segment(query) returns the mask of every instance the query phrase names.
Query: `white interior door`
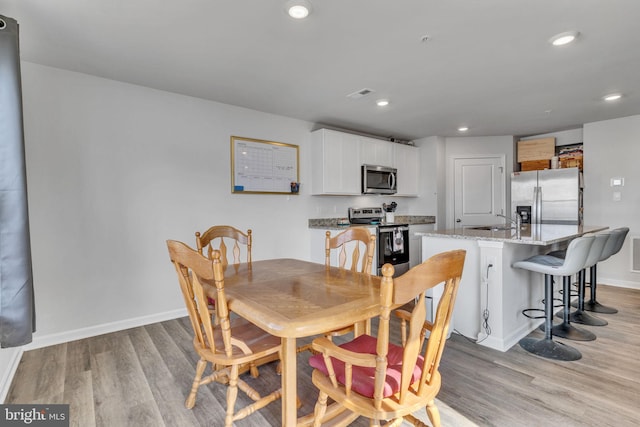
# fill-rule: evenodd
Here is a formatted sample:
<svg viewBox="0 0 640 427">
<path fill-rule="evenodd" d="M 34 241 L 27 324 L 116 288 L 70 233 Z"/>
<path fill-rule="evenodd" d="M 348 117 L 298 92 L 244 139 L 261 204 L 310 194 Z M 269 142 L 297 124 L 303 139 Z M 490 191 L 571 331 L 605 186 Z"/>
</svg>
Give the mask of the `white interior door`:
<svg viewBox="0 0 640 427">
<path fill-rule="evenodd" d="M 505 191 L 504 162 L 504 157 L 480 157 L 476 158 L 454 158 L 454 228 L 463 228 L 471 226 L 499 224 L 505 221 L 501 218 L 495 216 L 504 213 L 505 199 L 504 195 Z"/>
</svg>

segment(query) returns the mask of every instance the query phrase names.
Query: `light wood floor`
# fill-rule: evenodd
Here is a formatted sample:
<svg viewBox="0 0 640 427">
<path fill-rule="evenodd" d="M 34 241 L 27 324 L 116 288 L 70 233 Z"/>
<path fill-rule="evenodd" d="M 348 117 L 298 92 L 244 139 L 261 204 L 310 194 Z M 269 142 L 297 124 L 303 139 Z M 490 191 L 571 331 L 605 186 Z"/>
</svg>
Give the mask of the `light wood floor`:
<svg viewBox="0 0 640 427">
<path fill-rule="evenodd" d="M 599 300 L 620 310 L 616 315 L 600 315 L 610 322 L 606 327 L 586 327 L 599 337 L 593 342 L 570 342 L 583 353 L 583 359 L 573 362 L 555 362 L 530 355 L 517 345 L 504 353 L 482 347 L 456 334 L 448 341 L 441 366 L 443 385 L 438 400 L 444 426 L 563 426 L 637 426 L 640 422 L 640 291 L 599 285 Z M 222 424 L 225 402 L 225 387 L 216 383 L 200 388 L 195 409 L 189 410 L 184 407 L 184 401 L 192 382 L 196 360 L 192 347 L 189 321 L 183 318 L 26 352 L 22 358 L 5 403 L 70 403 L 72 426 L 217 426 Z M 308 352 L 298 356 L 299 372 L 299 394 L 303 404 L 298 415 L 312 412 L 317 393 L 310 381 L 310 370 L 307 366 Z M 280 405 L 277 401 L 240 422 L 238 426 L 280 426 Z M 258 390 L 269 391 L 280 382 L 273 363 L 261 368 L 261 376 L 255 380 L 245 376 Z M 367 426 L 367 420 L 359 419 L 352 425 Z"/>
</svg>

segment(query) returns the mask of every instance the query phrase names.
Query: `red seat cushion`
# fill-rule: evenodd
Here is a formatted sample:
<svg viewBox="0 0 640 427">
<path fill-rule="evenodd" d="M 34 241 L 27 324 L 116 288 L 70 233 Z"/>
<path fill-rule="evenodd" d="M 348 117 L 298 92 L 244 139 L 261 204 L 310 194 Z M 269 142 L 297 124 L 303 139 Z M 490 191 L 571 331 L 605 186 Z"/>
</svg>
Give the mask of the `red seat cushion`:
<svg viewBox="0 0 640 427">
<path fill-rule="evenodd" d="M 404 348 L 390 343 L 388 348 L 387 361 L 388 363 L 383 394 L 384 398 L 395 394 L 399 391 L 400 385 L 403 352 Z M 373 397 L 374 392 L 375 368 L 370 368 L 353 366 L 352 373 L 352 390 L 366 397 Z M 377 354 L 376 347 L 377 343 L 377 339 L 368 335 L 362 335 L 349 342 L 339 346 L 350 351 L 365 354 Z M 314 368 L 328 375 L 328 372 L 322 354 L 313 355 L 309 360 L 309 364 Z M 345 365 L 343 362 L 331 357 L 337 380 L 343 385 L 345 382 Z M 420 379 L 424 358 L 419 354 L 418 360 L 414 368 L 411 383 Z"/>
</svg>

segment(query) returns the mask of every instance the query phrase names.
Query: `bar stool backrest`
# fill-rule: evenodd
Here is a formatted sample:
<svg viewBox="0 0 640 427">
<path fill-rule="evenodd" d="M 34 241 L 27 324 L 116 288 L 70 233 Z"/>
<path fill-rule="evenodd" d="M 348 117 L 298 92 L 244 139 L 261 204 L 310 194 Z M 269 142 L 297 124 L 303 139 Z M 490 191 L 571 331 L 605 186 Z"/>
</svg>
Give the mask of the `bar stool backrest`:
<svg viewBox="0 0 640 427">
<path fill-rule="evenodd" d="M 585 268 L 585 263 L 594 240 L 595 240 L 595 236 L 591 235 L 592 236 L 585 236 L 579 237 L 571 241 L 568 245 L 564 262 L 557 270 L 556 275 L 568 276 L 576 273 Z"/>
<path fill-rule="evenodd" d="M 605 232 L 603 233 L 595 234 L 595 238 L 588 255 L 585 263 L 585 267 L 591 267 L 599 261 L 607 242 L 611 239 L 611 232 Z"/>
<path fill-rule="evenodd" d="M 622 246 L 627 235 L 629 231 L 629 227 L 621 227 L 611 231 L 611 236 L 607 242 L 604 248 L 601 256 L 599 261 L 603 261 L 607 259 L 621 250 Z"/>
</svg>

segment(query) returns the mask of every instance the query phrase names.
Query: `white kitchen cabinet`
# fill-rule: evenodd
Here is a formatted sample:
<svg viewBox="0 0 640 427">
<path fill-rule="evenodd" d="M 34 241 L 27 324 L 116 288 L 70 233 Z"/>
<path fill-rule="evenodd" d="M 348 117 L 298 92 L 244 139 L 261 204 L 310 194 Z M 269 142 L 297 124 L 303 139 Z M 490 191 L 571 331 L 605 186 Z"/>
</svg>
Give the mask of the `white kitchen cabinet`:
<svg viewBox="0 0 640 427">
<path fill-rule="evenodd" d="M 311 155 L 312 177 L 311 192 L 315 195 L 361 195 L 361 188 L 359 145 L 358 136 L 346 133 L 325 129 L 319 129 L 311 133 Z"/>
<path fill-rule="evenodd" d="M 419 192 L 420 170 L 420 153 L 418 148 L 413 146 L 400 144 L 393 144 L 393 167 L 397 169 L 397 196 L 418 196 Z"/>
<path fill-rule="evenodd" d="M 363 164 L 393 167 L 393 151 L 394 143 L 374 138 L 359 136 L 360 153 L 360 163 Z"/>
<path fill-rule="evenodd" d="M 320 129 L 312 132 L 311 145 L 311 158 L 312 174 L 311 193 L 315 195 L 361 195 L 361 164 L 367 164 L 393 167 L 397 169 L 398 190 L 396 195 L 414 197 L 418 196 L 420 173 L 420 159 L 418 147 L 388 142 L 384 140 L 357 135 L 328 129 Z"/>
<path fill-rule="evenodd" d="M 415 233 L 422 232 L 433 231 L 435 227 L 434 224 L 413 224 L 409 226 L 409 237 L 410 241 L 409 246 L 410 260 L 410 269 L 417 265 L 423 262 L 422 251 L 422 241 L 421 236 L 416 236 Z"/>
</svg>

